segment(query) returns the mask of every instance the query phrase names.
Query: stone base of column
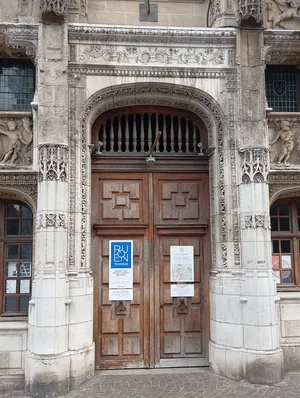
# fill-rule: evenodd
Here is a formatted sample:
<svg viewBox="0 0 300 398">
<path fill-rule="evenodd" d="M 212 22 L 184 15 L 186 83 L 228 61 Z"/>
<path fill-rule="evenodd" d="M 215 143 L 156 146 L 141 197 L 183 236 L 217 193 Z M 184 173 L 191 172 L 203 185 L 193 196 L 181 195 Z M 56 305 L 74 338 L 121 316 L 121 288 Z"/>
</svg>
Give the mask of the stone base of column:
<svg viewBox="0 0 300 398">
<path fill-rule="evenodd" d="M 95 351 L 94 345 L 85 349 L 70 352 L 59 355 L 38 355 L 28 352 L 27 359 L 25 377 L 25 388 L 26 394 L 32 397 L 46 398 L 47 397 L 54 397 L 66 394 L 72 389 L 76 389 L 82 383 L 93 376 L 95 367 L 94 358 Z"/>
<path fill-rule="evenodd" d="M 214 372 L 222 376 L 237 380 L 242 380 L 244 379 L 254 384 L 274 384 L 282 380 L 283 376 L 283 353 L 281 349 L 266 351 L 260 351 L 244 349 L 237 349 L 226 346 L 220 345 L 210 341 L 209 344 L 209 363 Z"/>
</svg>

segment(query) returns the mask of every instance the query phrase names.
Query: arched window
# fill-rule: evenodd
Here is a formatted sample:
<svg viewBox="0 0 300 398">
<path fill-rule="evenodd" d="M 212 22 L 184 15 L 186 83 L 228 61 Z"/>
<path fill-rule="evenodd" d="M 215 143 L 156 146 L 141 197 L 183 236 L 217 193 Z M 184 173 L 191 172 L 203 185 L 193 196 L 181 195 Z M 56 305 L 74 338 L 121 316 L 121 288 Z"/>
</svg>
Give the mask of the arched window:
<svg viewBox="0 0 300 398">
<path fill-rule="evenodd" d="M 272 265 L 277 283 L 286 286 L 300 285 L 300 211 L 300 198 L 295 199 L 285 200 L 279 200 L 272 205 L 270 212 L 271 216 L 272 246 Z"/>
<path fill-rule="evenodd" d="M 34 67 L 32 63 L 27 60 L 5 59 L 0 59 L 0 111 L 31 111 L 31 103 L 33 99 L 35 78 Z"/>
<path fill-rule="evenodd" d="M 1 295 L 1 315 L 15 315 L 26 314 L 28 311 L 28 305 L 31 294 L 32 256 L 33 222 L 32 212 L 27 205 L 21 202 L 4 200 L 0 200 L 0 261 L 2 294 Z"/>
</svg>

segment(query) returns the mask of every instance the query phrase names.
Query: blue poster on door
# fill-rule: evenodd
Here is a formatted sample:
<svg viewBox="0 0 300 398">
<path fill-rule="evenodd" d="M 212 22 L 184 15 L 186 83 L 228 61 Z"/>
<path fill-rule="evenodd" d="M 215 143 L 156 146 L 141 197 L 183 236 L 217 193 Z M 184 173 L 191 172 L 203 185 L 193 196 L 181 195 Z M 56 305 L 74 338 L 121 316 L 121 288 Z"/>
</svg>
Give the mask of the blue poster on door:
<svg viewBox="0 0 300 398">
<path fill-rule="evenodd" d="M 109 289 L 133 289 L 133 241 L 126 240 L 122 241 L 117 241 L 113 240 L 109 242 Z"/>
</svg>

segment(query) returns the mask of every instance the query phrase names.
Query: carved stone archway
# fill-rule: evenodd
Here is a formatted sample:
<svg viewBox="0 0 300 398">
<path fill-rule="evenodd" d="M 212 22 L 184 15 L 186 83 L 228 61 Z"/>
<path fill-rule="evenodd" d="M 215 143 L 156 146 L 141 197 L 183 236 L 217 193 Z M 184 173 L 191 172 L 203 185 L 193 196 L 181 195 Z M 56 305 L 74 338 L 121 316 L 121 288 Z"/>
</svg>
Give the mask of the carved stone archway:
<svg viewBox="0 0 300 398">
<path fill-rule="evenodd" d="M 215 199 L 215 189 L 210 189 L 211 194 L 210 203 L 212 214 L 221 214 L 222 233 L 218 241 L 221 242 L 222 251 L 220 267 L 227 267 L 227 239 L 226 232 L 227 228 L 224 165 L 224 145 L 225 117 L 216 100 L 202 90 L 180 85 L 174 85 L 163 83 L 146 83 L 125 84 L 102 89 L 89 98 L 83 109 L 81 117 L 81 128 L 80 145 L 77 145 L 77 137 L 73 137 L 71 145 L 70 174 L 70 187 L 75 183 L 76 175 L 75 166 L 76 156 L 80 157 L 81 171 L 80 169 L 81 191 L 81 255 L 80 264 L 82 268 L 88 267 L 89 228 L 90 200 L 90 158 L 91 130 L 94 122 L 103 112 L 117 108 L 139 105 L 152 105 L 167 106 L 184 110 L 188 110 L 201 118 L 208 130 L 208 146 L 210 154 L 214 154 L 210 159 L 210 186 L 214 187 L 214 176 L 218 175 L 218 197 Z M 72 254 L 75 250 L 75 208 L 76 199 L 75 190 L 70 190 L 70 224 L 69 257 L 70 265 L 75 262 Z M 211 228 L 212 232 L 212 246 L 216 252 L 214 243 L 217 239 L 216 235 L 219 230 L 215 225 L 213 216 Z M 213 266 L 216 265 L 216 253 L 213 253 Z M 218 170 L 217 174 L 212 170 Z"/>
</svg>

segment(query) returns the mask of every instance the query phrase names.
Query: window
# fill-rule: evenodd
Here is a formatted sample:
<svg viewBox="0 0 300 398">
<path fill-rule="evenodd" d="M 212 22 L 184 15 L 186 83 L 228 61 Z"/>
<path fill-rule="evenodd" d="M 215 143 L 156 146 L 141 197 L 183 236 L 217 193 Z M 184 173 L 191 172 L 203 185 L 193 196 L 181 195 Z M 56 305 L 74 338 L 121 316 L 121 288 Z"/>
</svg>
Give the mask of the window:
<svg viewBox="0 0 300 398">
<path fill-rule="evenodd" d="M 272 255 L 272 266 L 278 284 L 289 285 L 300 285 L 300 247 L 299 243 L 300 239 L 300 197 L 299 199 L 284 201 L 279 201 L 272 205 L 270 213 L 271 217 L 272 243 L 273 248 Z"/>
<path fill-rule="evenodd" d="M 0 220 L 3 220 L 0 224 L 0 248 L 1 284 L 2 288 L 1 301 L 1 311 L 2 315 L 13 315 L 26 314 L 28 311 L 28 305 L 31 294 L 32 256 L 33 216 L 28 206 L 21 202 L 0 201 Z"/>
<path fill-rule="evenodd" d="M 14 60 L 0 59 L 0 111 L 30 111 L 31 109 L 30 102 L 32 101 L 34 92 L 34 67 L 28 60 Z"/>
<path fill-rule="evenodd" d="M 267 66 L 266 71 L 266 94 L 268 105 L 275 112 L 295 112 L 299 110 L 298 91 L 299 72 L 295 66 Z"/>
</svg>

